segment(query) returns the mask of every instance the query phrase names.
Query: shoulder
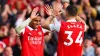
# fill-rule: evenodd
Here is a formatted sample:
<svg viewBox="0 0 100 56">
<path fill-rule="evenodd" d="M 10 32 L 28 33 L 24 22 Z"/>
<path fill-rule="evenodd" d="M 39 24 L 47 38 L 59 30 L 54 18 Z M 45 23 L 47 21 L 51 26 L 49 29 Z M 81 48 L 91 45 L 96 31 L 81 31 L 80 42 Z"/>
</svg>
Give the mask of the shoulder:
<svg viewBox="0 0 100 56">
<path fill-rule="evenodd" d="M 69 22 L 61 21 L 61 25 L 64 26 L 68 24 L 69 23 L 71 22 Z"/>
<path fill-rule="evenodd" d="M 80 23 L 84 25 L 86 24 L 81 21 L 77 22 Z"/>
</svg>

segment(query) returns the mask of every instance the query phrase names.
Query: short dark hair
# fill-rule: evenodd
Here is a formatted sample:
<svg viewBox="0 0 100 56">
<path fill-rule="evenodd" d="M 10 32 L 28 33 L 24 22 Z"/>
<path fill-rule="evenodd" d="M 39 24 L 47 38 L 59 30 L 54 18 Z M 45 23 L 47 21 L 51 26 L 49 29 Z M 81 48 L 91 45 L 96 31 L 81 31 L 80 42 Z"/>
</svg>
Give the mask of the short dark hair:
<svg viewBox="0 0 100 56">
<path fill-rule="evenodd" d="M 77 8 L 75 6 L 71 5 L 69 5 L 66 9 L 67 12 L 68 10 L 68 14 L 71 16 L 76 16 L 77 14 Z"/>
</svg>

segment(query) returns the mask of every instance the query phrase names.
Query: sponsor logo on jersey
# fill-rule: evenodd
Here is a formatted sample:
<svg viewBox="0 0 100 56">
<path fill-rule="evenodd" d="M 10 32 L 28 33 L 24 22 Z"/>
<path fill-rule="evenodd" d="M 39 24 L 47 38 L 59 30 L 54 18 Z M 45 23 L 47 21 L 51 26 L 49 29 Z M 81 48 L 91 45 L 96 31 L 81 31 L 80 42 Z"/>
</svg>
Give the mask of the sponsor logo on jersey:
<svg viewBox="0 0 100 56">
<path fill-rule="evenodd" d="M 43 37 L 34 37 L 28 36 L 28 40 L 30 44 L 41 44 L 42 38 Z"/>
<path fill-rule="evenodd" d="M 42 32 L 38 32 L 38 33 L 41 37 L 42 33 Z"/>
</svg>

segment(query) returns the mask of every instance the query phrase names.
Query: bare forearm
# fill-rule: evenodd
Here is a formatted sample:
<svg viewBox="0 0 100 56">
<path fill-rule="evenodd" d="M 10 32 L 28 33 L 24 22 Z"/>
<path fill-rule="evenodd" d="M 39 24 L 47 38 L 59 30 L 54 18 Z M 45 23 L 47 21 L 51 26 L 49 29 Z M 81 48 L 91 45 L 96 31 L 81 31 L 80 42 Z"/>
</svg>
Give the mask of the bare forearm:
<svg viewBox="0 0 100 56">
<path fill-rule="evenodd" d="M 53 20 L 54 17 L 52 16 L 50 16 L 45 20 L 44 21 L 42 24 L 42 27 L 46 29 L 50 30 L 49 25 Z"/>
<path fill-rule="evenodd" d="M 85 32 L 88 28 L 88 26 L 87 26 L 85 21 L 81 18 L 78 16 L 77 16 L 76 20 L 79 21 L 83 22 L 85 25 Z"/>
<path fill-rule="evenodd" d="M 79 21 L 80 21 L 86 24 L 84 20 L 78 16 L 76 16 L 76 20 Z"/>
</svg>

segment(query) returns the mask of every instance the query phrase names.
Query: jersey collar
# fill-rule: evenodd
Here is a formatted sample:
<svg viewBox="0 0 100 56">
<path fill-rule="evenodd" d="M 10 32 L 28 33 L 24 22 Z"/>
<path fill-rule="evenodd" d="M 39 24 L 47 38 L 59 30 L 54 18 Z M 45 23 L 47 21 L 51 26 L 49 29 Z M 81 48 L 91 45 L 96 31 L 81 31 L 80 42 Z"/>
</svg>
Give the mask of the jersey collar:
<svg viewBox="0 0 100 56">
<path fill-rule="evenodd" d="M 26 26 L 31 30 L 36 30 L 38 29 L 34 29 L 29 26 Z"/>
<path fill-rule="evenodd" d="M 78 22 L 74 19 L 69 19 L 71 20 L 67 20 L 66 22 Z"/>
</svg>

